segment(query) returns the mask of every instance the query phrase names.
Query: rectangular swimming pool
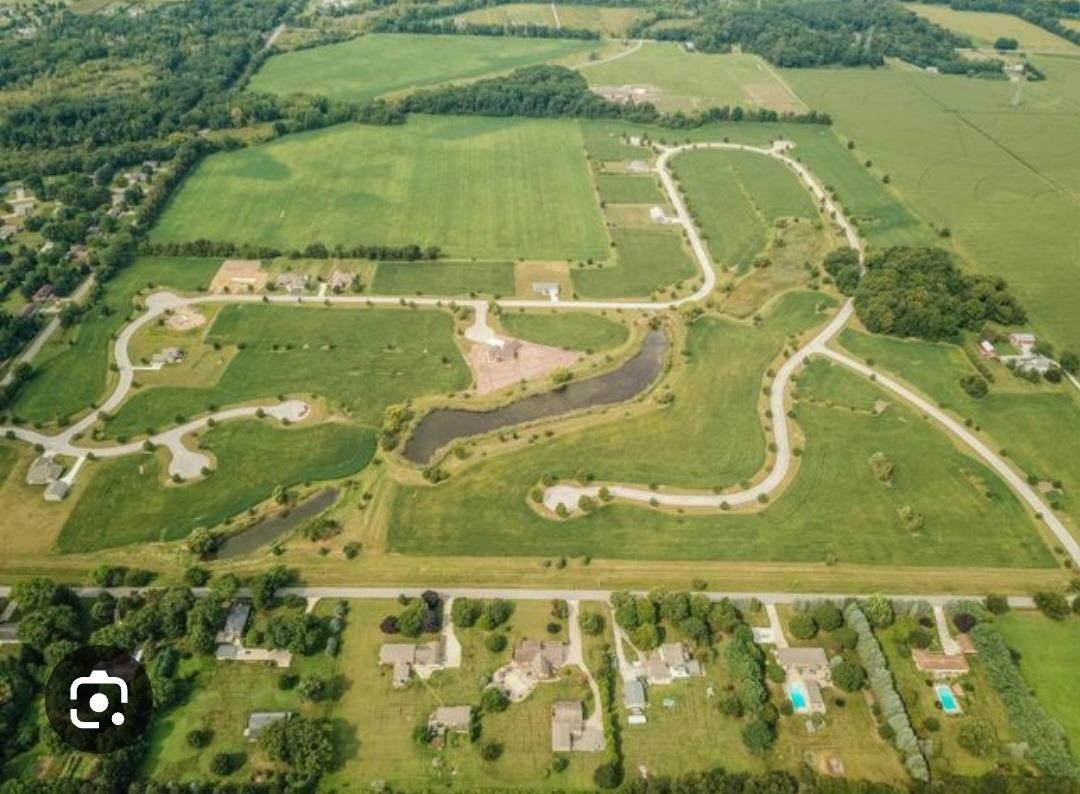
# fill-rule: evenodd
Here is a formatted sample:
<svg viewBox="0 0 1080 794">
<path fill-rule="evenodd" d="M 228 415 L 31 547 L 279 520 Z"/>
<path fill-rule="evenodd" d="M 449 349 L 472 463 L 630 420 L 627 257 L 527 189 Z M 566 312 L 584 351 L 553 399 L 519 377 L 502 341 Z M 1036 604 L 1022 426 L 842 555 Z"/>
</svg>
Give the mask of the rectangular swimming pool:
<svg viewBox="0 0 1080 794">
<path fill-rule="evenodd" d="M 787 687 L 787 691 L 789 698 L 796 713 L 801 713 L 808 710 L 809 702 L 808 694 L 805 685 L 802 681 L 796 681 L 791 683 Z"/>
<path fill-rule="evenodd" d="M 941 703 L 944 714 L 960 714 L 962 710 L 954 694 L 949 686 L 945 684 L 935 684 L 934 690 L 938 700 Z"/>
</svg>

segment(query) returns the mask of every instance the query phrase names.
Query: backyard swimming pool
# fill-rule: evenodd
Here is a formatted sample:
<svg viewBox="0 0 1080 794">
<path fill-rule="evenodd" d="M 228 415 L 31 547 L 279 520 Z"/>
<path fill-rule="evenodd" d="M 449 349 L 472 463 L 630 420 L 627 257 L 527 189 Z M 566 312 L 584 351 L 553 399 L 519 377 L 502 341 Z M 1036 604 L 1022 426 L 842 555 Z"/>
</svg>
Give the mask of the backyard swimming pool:
<svg viewBox="0 0 1080 794">
<path fill-rule="evenodd" d="M 949 686 L 945 684 L 936 684 L 934 688 L 937 699 L 941 703 L 944 714 L 957 714 L 962 711 L 954 694 Z"/>
<path fill-rule="evenodd" d="M 796 681 L 791 683 L 787 687 L 787 691 L 789 698 L 796 713 L 802 713 L 807 711 L 809 707 L 809 699 L 805 684 L 801 681 Z"/>
</svg>

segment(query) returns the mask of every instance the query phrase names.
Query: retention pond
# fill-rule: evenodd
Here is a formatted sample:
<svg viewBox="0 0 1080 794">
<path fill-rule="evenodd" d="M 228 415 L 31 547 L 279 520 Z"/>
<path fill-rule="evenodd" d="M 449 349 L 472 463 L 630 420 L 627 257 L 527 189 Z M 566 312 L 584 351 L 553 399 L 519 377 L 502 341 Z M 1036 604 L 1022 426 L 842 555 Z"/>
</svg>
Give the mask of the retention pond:
<svg viewBox="0 0 1080 794">
<path fill-rule="evenodd" d="M 327 489 L 308 499 L 294 508 L 285 515 L 268 517 L 226 539 L 215 555 L 218 560 L 237 558 L 251 553 L 285 536 L 302 523 L 329 508 L 337 498 L 339 492 L 335 489 Z"/>
</svg>

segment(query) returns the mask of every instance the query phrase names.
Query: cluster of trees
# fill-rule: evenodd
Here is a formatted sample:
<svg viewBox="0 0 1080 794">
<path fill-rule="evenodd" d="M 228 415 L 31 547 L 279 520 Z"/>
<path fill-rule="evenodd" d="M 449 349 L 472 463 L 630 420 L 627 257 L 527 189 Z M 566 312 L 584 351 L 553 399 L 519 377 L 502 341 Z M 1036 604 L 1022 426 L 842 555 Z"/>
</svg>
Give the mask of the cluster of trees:
<svg viewBox="0 0 1080 794">
<path fill-rule="evenodd" d="M 467 598 L 455 598 L 452 607 L 452 619 L 455 626 L 469 628 L 475 626 L 488 631 L 493 630 L 505 624 L 515 610 L 513 602 L 501 599 L 484 600 Z"/>
<path fill-rule="evenodd" d="M 1072 601 L 1061 591 L 1040 591 L 1034 595 L 1035 606 L 1048 617 L 1054 620 L 1062 620 L 1074 613 L 1080 615 L 1080 596 L 1074 596 Z M 1080 580 L 1076 580 L 1073 586 L 1080 585 Z"/>
<path fill-rule="evenodd" d="M 857 603 L 853 601 L 846 606 L 843 613 L 845 621 L 858 635 L 856 650 L 866 670 L 869 684 L 885 721 L 885 734 L 890 735 L 898 750 L 905 756 L 905 767 L 913 779 L 923 782 L 929 782 L 929 769 L 901 697 L 898 693 L 884 654 L 871 628 L 871 619 L 877 626 L 890 624 L 895 617 L 890 604 L 887 613 L 880 605 L 881 598 L 877 598 L 870 620 Z M 887 617 L 887 623 L 881 623 Z"/>
<path fill-rule="evenodd" d="M 1045 712 L 1020 672 L 1006 643 L 999 633 L 991 624 L 984 622 L 974 627 L 970 633 L 989 680 L 1002 699 L 1013 727 L 1029 747 L 1029 757 L 1044 774 L 1052 776 L 1069 777 L 1075 774 L 1063 728 Z"/>
<path fill-rule="evenodd" d="M 530 25 L 467 23 L 459 24 L 454 20 L 442 19 L 418 19 L 404 15 L 395 17 L 386 16 L 375 19 L 369 28 L 374 32 L 452 35 L 512 36 L 528 38 L 547 38 L 593 40 L 599 40 L 600 36 L 597 31 L 582 28 L 556 27 L 544 25 Z"/>
<path fill-rule="evenodd" d="M 823 264 L 826 271 L 832 278 L 839 291 L 846 295 L 854 294 L 857 288 L 861 274 L 861 267 L 858 253 L 855 249 L 844 247 L 830 252 L 825 256 Z"/>
<path fill-rule="evenodd" d="M 399 597 L 399 602 L 404 608 L 396 615 L 392 615 L 385 617 L 379 626 L 386 635 L 400 633 L 409 637 L 416 637 L 424 633 L 436 633 L 442 628 L 442 599 L 435 591 L 427 590 L 418 598 L 409 598 L 403 595 Z"/>
<path fill-rule="evenodd" d="M 866 257 L 866 271 L 853 292 L 855 307 L 861 321 L 871 332 L 903 337 L 916 337 L 931 340 L 956 340 L 964 330 L 979 330 L 987 321 L 1010 326 L 1026 321 L 1026 314 L 1004 280 L 996 277 L 966 274 L 958 270 L 950 254 L 937 247 L 892 247 Z"/>
<path fill-rule="evenodd" d="M 38 316 L 21 317 L 0 309 L 0 360 L 4 360 L 14 355 L 26 345 L 40 330 L 42 322 Z"/>
<path fill-rule="evenodd" d="M 278 257 L 320 259 L 336 258 L 363 259 L 382 261 L 406 261 L 435 260 L 443 256 L 439 246 L 422 246 L 415 244 L 397 246 L 377 245 L 357 245 L 347 246 L 340 244 L 331 247 L 319 242 L 312 243 L 301 249 L 280 250 L 272 247 L 224 241 L 198 240 L 183 242 L 142 242 L 139 251 L 144 254 L 165 256 L 220 257 L 235 257 L 269 259 Z"/>
<path fill-rule="evenodd" d="M 727 52 L 736 46 L 759 55 L 780 66 L 796 68 L 830 65 L 881 67 L 887 57 L 899 58 L 921 67 L 934 67 L 943 72 L 963 74 L 1002 74 L 1002 62 L 993 59 L 977 62 L 964 59 L 956 54 L 957 48 L 972 46 L 971 42 L 914 14 L 893 0 L 872 0 L 854 3 L 843 0 L 784 0 L 767 4 L 738 2 L 720 5 L 706 11 L 699 22 L 691 26 L 649 31 L 653 36 L 675 40 L 692 39 L 697 49 L 707 52 Z"/>
<path fill-rule="evenodd" d="M 765 684 L 765 662 L 764 653 L 754 640 L 752 628 L 743 622 L 734 631 L 724 650 L 724 654 L 728 675 L 734 687 L 736 701 L 721 705 L 734 716 L 745 715 L 749 718 L 741 733 L 744 744 L 753 753 L 762 754 L 775 742 L 778 712 L 769 702 L 768 690 Z"/>
<path fill-rule="evenodd" d="M 1075 0 L 928 0 L 932 3 L 947 5 L 955 10 L 968 11 L 987 11 L 1013 15 L 1051 32 L 1080 46 L 1080 31 L 1063 23 L 1063 18 L 1077 19 L 1080 15 Z"/>
<path fill-rule="evenodd" d="M 295 772 L 306 778 L 309 785 L 314 786 L 322 773 L 332 768 L 337 761 L 331 723 L 327 720 L 295 715 L 288 719 L 277 721 L 266 728 L 259 737 L 259 744 L 269 757 L 287 764 Z"/>
<path fill-rule="evenodd" d="M 832 123 L 828 115 L 812 111 L 801 114 L 779 113 L 775 111 L 724 107 L 712 108 L 690 114 L 680 113 L 662 114 L 651 103 L 628 104 L 611 101 L 591 91 L 585 78 L 577 71 L 560 66 L 539 65 L 517 69 L 509 75 L 417 92 L 402 99 L 398 105 L 403 112 L 437 114 L 546 117 L 622 118 L 630 121 L 679 128 L 687 128 L 720 121 L 782 121 L 824 124 Z"/>
<path fill-rule="evenodd" d="M 665 635 L 664 622 L 673 627 L 683 636 L 700 646 L 707 645 L 723 634 L 733 632 L 742 621 L 737 608 L 728 600 L 713 602 L 703 595 L 658 590 L 641 597 L 625 591 L 613 593 L 612 600 L 615 622 L 627 632 L 635 646 L 643 650 L 652 650 L 663 642 Z"/>
</svg>

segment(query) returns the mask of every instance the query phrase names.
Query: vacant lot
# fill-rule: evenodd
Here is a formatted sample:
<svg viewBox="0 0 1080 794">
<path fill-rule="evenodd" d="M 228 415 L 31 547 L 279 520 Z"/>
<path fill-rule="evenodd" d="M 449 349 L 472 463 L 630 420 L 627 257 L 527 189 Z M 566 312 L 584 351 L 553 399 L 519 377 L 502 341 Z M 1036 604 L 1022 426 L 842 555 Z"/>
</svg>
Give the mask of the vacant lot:
<svg viewBox="0 0 1080 794">
<path fill-rule="evenodd" d="M 639 11 L 629 8 L 551 4 L 510 3 L 470 11 L 459 18 L 471 23 L 493 25 L 562 27 L 594 30 L 606 36 L 620 36 L 639 15 Z"/>
<path fill-rule="evenodd" d="M 468 370 L 452 340 L 450 315 L 439 311 L 240 305 L 224 306 L 208 335 L 208 343 L 239 350 L 217 382 L 209 388 L 153 387 L 150 376 L 142 379 L 147 385 L 128 400 L 105 426 L 109 437 L 138 435 L 149 428 L 162 429 L 183 417 L 189 418 L 207 411 L 211 404 L 221 407 L 253 400 L 274 400 L 279 394 L 316 395 L 329 399 L 333 408 L 369 425 L 379 425 L 385 406 L 416 396 L 460 389 L 469 384 Z"/>
<path fill-rule="evenodd" d="M 1080 712 L 1076 707 L 1080 694 L 1080 680 L 1075 673 L 1077 656 L 1080 652 L 1080 638 L 1075 619 L 1055 622 L 1039 614 L 1015 612 L 995 620 L 995 624 L 1011 647 L 1020 652 L 1020 668 L 1026 680 L 1048 712 L 1063 725 L 1066 731 L 1074 759 L 1080 754 Z"/>
<path fill-rule="evenodd" d="M 619 346 L 627 340 L 629 333 L 623 322 L 581 312 L 546 313 L 540 312 L 520 313 L 508 310 L 499 315 L 499 322 L 510 336 L 536 343 L 580 351 L 592 351 L 609 349 Z"/>
<path fill-rule="evenodd" d="M 978 11 L 958 11 L 946 6 L 918 3 L 905 4 L 910 10 L 939 25 L 961 35 L 970 37 L 977 45 L 990 46 L 1000 37 L 1013 38 L 1019 43 L 1021 49 L 1040 51 L 1080 53 L 1080 48 L 1063 38 L 1010 14 Z"/>
<path fill-rule="evenodd" d="M 819 216 L 810 195 L 787 168 L 771 158 L 740 152 L 720 150 L 700 150 L 683 153 L 674 159 L 673 165 L 688 198 L 689 205 L 707 239 L 710 252 L 715 262 L 722 267 L 733 267 L 744 273 L 770 240 L 775 222 L 781 218 L 799 217 L 814 220 Z"/>
<path fill-rule="evenodd" d="M 582 71 L 592 86 L 616 86 L 629 85 L 650 86 L 660 94 L 654 102 L 661 110 L 686 111 L 724 105 L 798 112 L 806 107 L 761 58 L 748 54 L 688 54 L 676 43 L 648 43 L 632 54 L 611 62 L 587 68 Z"/>
<path fill-rule="evenodd" d="M 616 266 L 602 269 L 573 269 L 572 278 L 581 297 L 610 298 L 646 296 L 656 291 L 662 290 L 678 281 L 694 277 L 698 272 L 687 247 L 683 242 L 681 227 L 654 230 L 634 228 L 612 230 L 612 239 L 615 243 Z"/>
<path fill-rule="evenodd" d="M 429 295 L 452 296 L 465 296 L 473 293 L 492 296 L 508 296 L 514 292 L 514 264 L 510 262 L 490 262 L 448 261 L 444 262 L 385 262 L 378 265 L 371 288 L 374 294 L 402 294 L 423 293 Z"/>
<path fill-rule="evenodd" d="M 348 124 L 287 137 L 266 145 L 210 156 L 186 182 L 151 235 L 161 241 L 206 239 L 242 241 L 290 249 L 318 241 L 330 246 L 337 244 L 437 245 L 450 254 L 495 259 L 605 257 L 607 242 L 584 157 L 580 129 L 574 121 L 444 117 L 413 117 L 403 127 L 382 127 Z"/>
<path fill-rule="evenodd" d="M 250 82 L 252 90 L 284 94 L 301 93 L 323 95 L 334 99 L 359 100 L 450 82 L 477 78 L 588 52 L 596 48 L 598 43 L 564 39 L 530 39 L 507 36 L 501 37 L 369 34 L 350 41 L 287 53 L 270 58 Z"/>
<path fill-rule="evenodd" d="M 81 552 L 130 544 L 181 539 L 197 526 L 212 527 L 269 497 L 276 486 L 339 478 L 357 472 L 368 464 L 376 449 L 373 431 L 342 424 L 328 424 L 307 428 L 282 429 L 279 425 L 246 420 L 224 424 L 206 433 L 203 439 L 209 452 L 217 458 L 217 468 L 207 479 L 179 487 L 165 485 L 165 453 L 136 455 L 95 463 L 80 476 L 93 477 L 62 529 L 57 545 L 61 552 Z"/>
<path fill-rule="evenodd" d="M 607 203 L 618 204 L 666 204 L 657 179 L 653 176 L 638 176 L 619 174 L 598 174 L 597 179 L 597 184 L 601 199 Z"/>
</svg>

